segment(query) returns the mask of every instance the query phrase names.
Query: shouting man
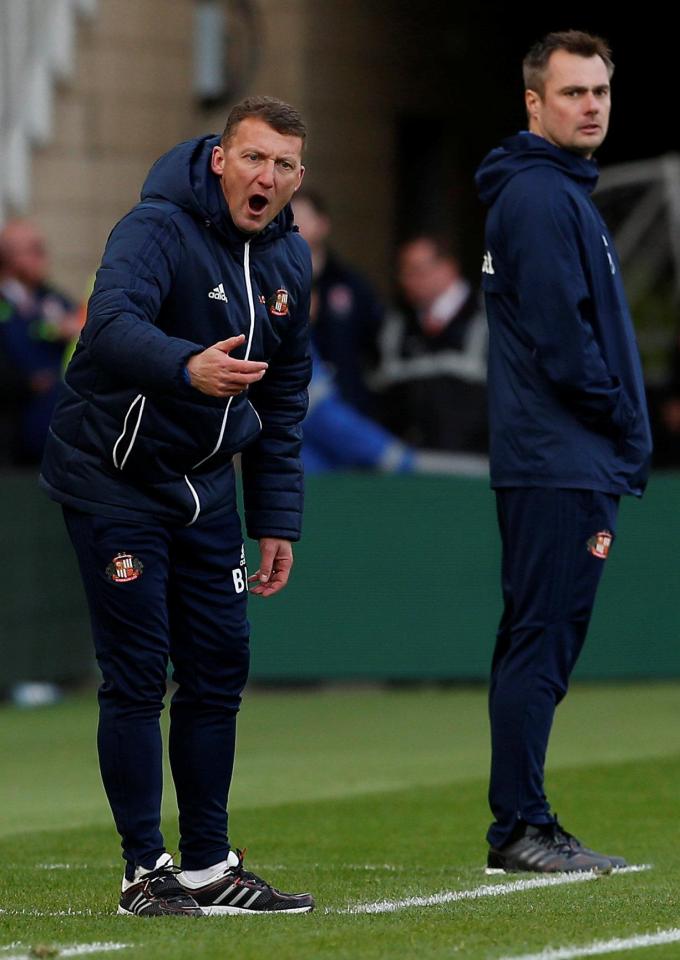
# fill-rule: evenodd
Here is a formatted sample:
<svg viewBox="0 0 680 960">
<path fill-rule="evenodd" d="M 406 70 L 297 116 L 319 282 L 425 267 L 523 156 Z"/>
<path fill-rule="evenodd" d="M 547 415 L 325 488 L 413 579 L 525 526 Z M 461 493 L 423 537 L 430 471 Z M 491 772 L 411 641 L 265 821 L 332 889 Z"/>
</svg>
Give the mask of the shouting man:
<svg viewBox="0 0 680 960">
<path fill-rule="evenodd" d="M 61 505 L 82 572 L 101 672 L 98 748 L 102 777 L 122 843 L 126 865 L 118 912 L 142 916 L 312 910 L 312 896 L 283 894 L 243 867 L 243 857 L 227 840 L 227 799 L 234 756 L 236 717 L 248 672 L 249 644 L 246 604 L 249 578 L 254 593 L 267 598 L 286 586 L 293 560 L 291 542 L 299 538 L 302 507 L 301 422 L 306 410 L 309 376 L 308 331 L 311 267 L 308 248 L 294 227 L 289 202 L 302 181 L 305 127 L 297 111 L 275 98 L 249 98 L 232 109 L 222 137 L 206 136 L 177 145 L 155 163 L 143 187 L 141 201 L 118 223 L 109 237 L 88 309 L 88 314 L 53 420 L 43 465 L 42 484 Z M 170 658 L 177 687 L 170 709 L 170 761 L 178 800 L 181 866 L 174 865 L 161 836 L 162 749 L 159 724 Z M 260 570 L 248 578 L 235 490 L 233 455 L 241 451 L 247 533 L 260 542 Z"/>
</svg>

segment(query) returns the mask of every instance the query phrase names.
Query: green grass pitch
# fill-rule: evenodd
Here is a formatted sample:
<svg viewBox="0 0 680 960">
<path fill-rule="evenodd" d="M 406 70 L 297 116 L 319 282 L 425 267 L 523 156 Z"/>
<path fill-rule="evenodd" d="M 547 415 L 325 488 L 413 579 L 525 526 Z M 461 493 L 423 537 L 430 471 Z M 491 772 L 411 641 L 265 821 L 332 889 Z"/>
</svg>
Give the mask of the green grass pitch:
<svg viewBox="0 0 680 960">
<path fill-rule="evenodd" d="M 95 765 L 95 694 L 74 697 L 54 707 L 31 710 L 0 708 L 0 959 L 95 943 L 127 944 L 127 949 L 90 955 L 165 960 L 234 957 L 240 960 L 316 960 L 320 958 L 463 958 L 494 960 L 680 927 L 678 816 L 680 785 L 680 685 L 576 686 L 559 711 L 549 757 L 548 793 L 565 826 L 593 847 L 624 855 L 633 863 L 654 865 L 649 871 L 433 905 L 407 906 L 389 913 L 350 914 L 347 906 L 468 890 L 519 878 L 484 876 L 488 747 L 484 691 L 476 689 L 343 689 L 294 693 L 248 693 L 241 716 L 237 765 L 231 805 L 231 838 L 235 846 L 248 846 L 247 865 L 284 889 L 314 891 L 318 908 L 312 915 L 142 919 L 114 915 L 123 862 Z M 680 942 L 606 955 L 671 960 L 680 957 Z M 177 844 L 171 783 L 168 775 L 164 827 L 169 850 Z"/>
</svg>

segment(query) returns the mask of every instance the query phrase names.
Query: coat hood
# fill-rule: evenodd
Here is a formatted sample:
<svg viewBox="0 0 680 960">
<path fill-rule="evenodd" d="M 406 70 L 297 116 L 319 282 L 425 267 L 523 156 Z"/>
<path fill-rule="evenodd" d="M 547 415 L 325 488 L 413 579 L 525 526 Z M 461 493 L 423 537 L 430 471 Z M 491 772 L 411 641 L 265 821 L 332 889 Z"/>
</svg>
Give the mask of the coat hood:
<svg viewBox="0 0 680 960">
<path fill-rule="evenodd" d="M 160 157 L 153 165 L 142 187 L 141 196 L 142 201 L 161 199 L 169 201 L 185 210 L 198 219 L 209 220 L 229 240 L 241 242 L 250 239 L 251 235 L 240 231 L 233 222 L 217 176 L 213 174 L 210 166 L 212 151 L 221 141 L 218 135 L 208 135 L 182 142 Z M 264 230 L 252 238 L 257 242 L 272 240 L 293 229 L 293 214 L 289 203 Z"/>
<path fill-rule="evenodd" d="M 544 166 L 555 167 L 581 185 L 589 194 L 594 190 L 599 176 L 599 169 L 595 160 L 585 158 L 556 146 L 544 138 L 527 131 L 522 131 L 516 135 L 505 139 L 499 147 L 492 150 L 481 163 L 475 176 L 475 180 L 480 198 L 485 205 L 490 206 L 496 199 L 509 180 L 517 173 L 531 167 Z"/>
</svg>

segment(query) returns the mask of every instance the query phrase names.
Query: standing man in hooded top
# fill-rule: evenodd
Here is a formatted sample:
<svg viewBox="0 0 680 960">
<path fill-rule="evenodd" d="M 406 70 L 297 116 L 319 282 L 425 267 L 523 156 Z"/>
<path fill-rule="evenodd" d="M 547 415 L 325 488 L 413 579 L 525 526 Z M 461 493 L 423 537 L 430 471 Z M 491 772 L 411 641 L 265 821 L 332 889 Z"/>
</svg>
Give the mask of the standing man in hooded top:
<svg viewBox="0 0 680 960">
<path fill-rule="evenodd" d="M 647 480 L 651 441 L 640 362 L 612 239 L 590 197 L 599 173 L 593 154 L 607 135 L 613 65 L 605 41 L 577 31 L 550 34 L 532 48 L 524 61 L 525 99 L 530 129 L 510 138 L 486 157 L 475 177 L 482 200 L 489 208 L 482 273 L 490 332 L 489 381 L 492 485 L 495 489 L 503 551 L 502 576 L 504 607 L 493 659 L 489 701 L 492 742 L 492 756 L 489 798 L 494 820 L 488 833 L 490 871 L 608 871 L 626 861 L 591 851 L 563 829 L 552 814 L 544 792 L 544 763 L 555 707 L 563 697 L 585 638 L 599 580 L 616 533 L 617 505 L 622 494 L 642 495 Z"/>
<path fill-rule="evenodd" d="M 125 870 L 118 912 L 142 916 L 261 912 L 307 912 L 314 907 L 310 894 L 286 895 L 243 868 L 243 858 L 227 840 L 227 800 L 234 755 L 236 717 L 248 671 L 250 637 L 245 608 L 250 578 L 254 593 L 267 598 L 286 586 L 293 560 L 291 543 L 299 538 L 302 507 L 301 422 L 306 410 L 309 377 L 308 326 L 311 274 L 309 249 L 294 227 L 289 202 L 302 181 L 305 126 L 296 109 L 271 97 L 247 98 L 231 110 L 222 137 L 208 136 L 182 143 L 156 161 L 143 187 L 141 201 L 112 230 L 99 268 L 84 327 L 52 423 L 40 479 L 50 496 L 61 504 L 82 573 L 101 673 L 98 749 L 103 781 L 122 842 Z M 162 749 L 159 725 L 169 657 L 178 687 L 172 699 L 169 752 L 179 809 L 181 867 L 174 866 L 161 834 Z M 249 537 L 259 540 L 260 569 L 248 579 L 236 498 L 232 456 L 241 451 L 246 524 Z"/>
</svg>

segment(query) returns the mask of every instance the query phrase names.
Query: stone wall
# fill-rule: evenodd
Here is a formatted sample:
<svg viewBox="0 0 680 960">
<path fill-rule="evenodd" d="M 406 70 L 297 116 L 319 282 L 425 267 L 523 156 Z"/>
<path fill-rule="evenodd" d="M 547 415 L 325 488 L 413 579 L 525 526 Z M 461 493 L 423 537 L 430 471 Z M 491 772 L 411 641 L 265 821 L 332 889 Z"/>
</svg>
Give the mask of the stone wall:
<svg viewBox="0 0 680 960">
<path fill-rule="evenodd" d="M 79 297 L 96 266 L 112 224 L 136 201 L 143 178 L 153 160 L 175 142 L 185 138 L 192 119 L 191 66 L 191 4 L 182 0 L 168 4 L 166 0 L 100 0 L 97 16 L 79 26 L 75 78 L 56 94 L 55 137 L 47 147 L 34 151 L 31 216 L 45 228 L 52 253 L 54 280 Z"/>
<path fill-rule="evenodd" d="M 299 106 L 309 123 L 308 182 L 325 195 L 333 212 L 336 248 L 366 270 L 381 289 L 389 289 L 396 222 L 405 178 L 397 134 L 399 118 L 438 109 L 426 95 L 432 88 L 432 44 L 438 28 L 437 19 L 404 0 L 258 0 L 260 64 L 248 92 L 273 94 Z M 74 80 L 58 92 L 56 103 L 56 137 L 47 147 L 34 153 L 32 216 L 45 227 L 53 254 L 55 280 L 76 296 L 83 291 L 113 224 L 136 201 L 142 180 L 154 159 L 176 142 L 194 134 L 221 130 L 229 105 L 208 113 L 199 107 L 191 89 L 193 0 L 99 0 L 97 16 L 79 26 L 77 68 Z M 441 6 L 437 0 L 430 0 L 430 12 Z"/>
</svg>

